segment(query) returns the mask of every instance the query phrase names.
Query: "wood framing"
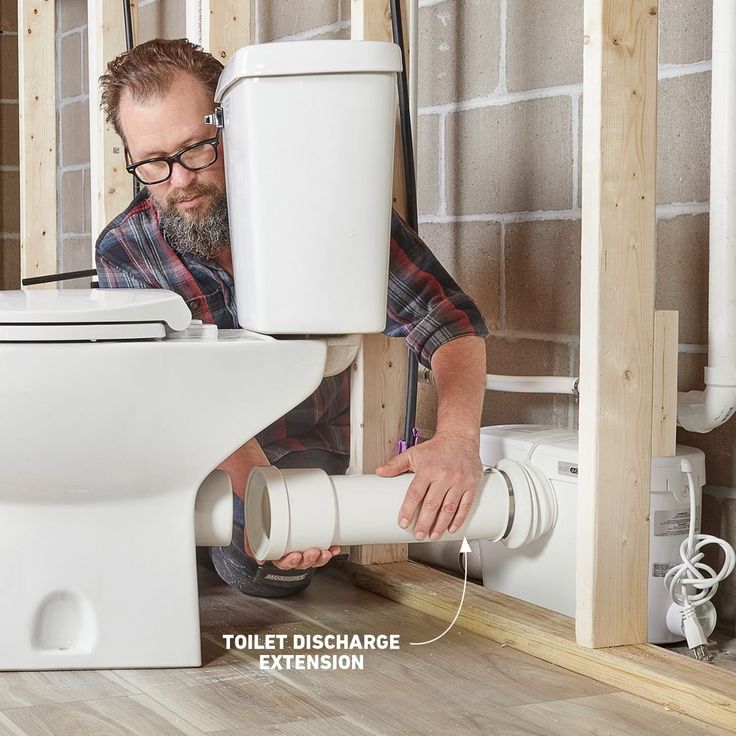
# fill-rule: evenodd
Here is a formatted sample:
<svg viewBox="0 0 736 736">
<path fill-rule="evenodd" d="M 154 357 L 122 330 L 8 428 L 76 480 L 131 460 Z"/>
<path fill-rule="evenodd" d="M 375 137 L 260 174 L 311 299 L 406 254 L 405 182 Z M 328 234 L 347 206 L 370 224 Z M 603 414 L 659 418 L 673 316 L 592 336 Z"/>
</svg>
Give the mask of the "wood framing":
<svg viewBox="0 0 736 736">
<path fill-rule="evenodd" d="M 655 0 L 584 0 L 584 102 L 582 167 L 581 386 L 579 482 L 584 491 L 578 501 L 577 641 L 592 648 L 645 642 L 647 634 L 647 587 L 653 367 L 654 261 L 656 221 L 655 193 L 658 8 Z"/>
<path fill-rule="evenodd" d="M 18 5 L 19 136 L 20 173 L 20 215 L 21 279 L 55 273 L 57 266 L 57 209 L 55 205 L 57 192 L 56 127 L 55 1 L 38 2 L 33 0 L 19 0 Z"/>
<path fill-rule="evenodd" d="M 371 473 L 393 455 L 397 441 L 403 436 L 403 412 L 406 387 L 407 349 L 404 340 L 380 335 L 364 336 L 361 349 L 354 365 L 351 383 L 351 463 L 349 473 Z M 388 0 L 353 0 L 351 10 L 351 36 L 353 40 L 392 40 L 389 4 Z M 368 564 L 406 560 L 408 556 L 407 544 L 360 546 L 351 548 L 350 558 L 353 562 Z M 394 181 L 394 208 L 402 215 L 406 215 L 406 196 L 402 171 L 400 137 L 397 129 Z M 402 3 L 402 13 L 405 18 L 405 8 Z"/>
<path fill-rule="evenodd" d="M 189 40 L 200 45 L 215 56 L 224 65 L 236 50 L 251 43 L 251 0 L 186 0 L 186 33 Z"/>
<path fill-rule="evenodd" d="M 574 622 L 570 618 L 472 584 L 467 588 L 461 614 L 455 625 L 569 670 L 576 672 L 710 724 L 729 730 L 736 730 L 736 676 L 732 673 L 649 644 L 593 649 L 578 645 L 575 640 Z M 331 572 L 359 586 L 448 623 L 455 616 L 463 591 L 463 580 L 412 562 L 367 567 L 341 562 L 333 565 Z"/>
<path fill-rule="evenodd" d="M 101 100 L 99 82 L 99 77 L 104 74 L 108 63 L 126 50 L 123 10 L 121 0 L 88 0 L 89 88 L 91 210 L 90 215 L 92 242 L 110 221 L 127 207 L 133 195 L 133 178 L 125 171 L 124 145 L 111 125 L 105 122 L 105 116 L 100 106 Z M 134 22 L 134 38 L 136 34 L 135 27 L 136 12 L 133 16 Z"/>
<path fill-rule="evenodd" d="M 655 311 L 654 333 L 653 403 L 652 422 L 652 457 L 670 457 L 676 454 L 678 351 L 678 335 L 679 313 L 675 311 Z"/>
</svg>

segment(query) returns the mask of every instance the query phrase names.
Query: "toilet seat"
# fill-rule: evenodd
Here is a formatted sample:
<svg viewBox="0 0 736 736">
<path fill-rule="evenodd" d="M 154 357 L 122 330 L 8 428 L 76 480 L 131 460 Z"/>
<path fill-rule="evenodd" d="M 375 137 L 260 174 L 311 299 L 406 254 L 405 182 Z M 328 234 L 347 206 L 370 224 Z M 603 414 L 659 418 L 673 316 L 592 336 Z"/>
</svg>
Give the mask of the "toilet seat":
<svg viewBox="0 0 736 736">
<path fill-rule="evenodd" d="M 178 295 L 162 289 L 69 289 L 61 291 L 51 290 L 13 291 L 0 293 L 0 342 L 134 341 L 165 338 L 167 331 L 185 330 L 191 322 L 191 314 L 183 299 Z"/>
<path fill-rule="evenodd" d="M 123 323 L 103 324 L 89 323 L 85 324 L 36 325 L 16 325 L 0 324 L 0 342 L 55 342 L 78 341 L 160 339 L 166 336 L 165 326 L 160 323 Z"/>
</svg>

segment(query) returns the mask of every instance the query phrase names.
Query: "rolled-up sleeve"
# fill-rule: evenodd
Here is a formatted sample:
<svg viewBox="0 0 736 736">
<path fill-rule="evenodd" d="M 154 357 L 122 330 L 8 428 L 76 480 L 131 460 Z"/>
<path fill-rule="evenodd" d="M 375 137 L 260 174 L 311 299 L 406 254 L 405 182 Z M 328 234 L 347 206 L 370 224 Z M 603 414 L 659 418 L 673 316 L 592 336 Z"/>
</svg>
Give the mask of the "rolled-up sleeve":
<svg viewBox="0 0 736 736">
<path fill-rule="evenodd" d="M 467 335 L 488 336 L 488 330 L 476 304 L 458 285 L 439 262 L 426 245 L 395 212 L 392 221 L 386 334 L 394 337 L 402 336 L 422 364 L 429 366 L 434 351 L 443 344 L 453 339 Z"/>
</svg>

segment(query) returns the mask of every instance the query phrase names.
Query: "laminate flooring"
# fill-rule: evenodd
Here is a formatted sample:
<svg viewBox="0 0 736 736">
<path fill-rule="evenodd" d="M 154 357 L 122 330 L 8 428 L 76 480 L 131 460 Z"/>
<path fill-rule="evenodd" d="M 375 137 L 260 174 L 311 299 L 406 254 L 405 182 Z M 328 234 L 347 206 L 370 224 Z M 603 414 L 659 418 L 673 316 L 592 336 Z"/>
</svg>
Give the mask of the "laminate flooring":
<svg viewBox="0 0 736 736">
<path fill-rule="evenodd" d="M 200 592 L 204 667 L 191 669 L 0 673 L 0 736 L 251 736 L 359 736 L 433 734 L 503 736 L 724 736 L 732 732 L 715 728 L 457 628 L 433 643 L 413 647 L 410 643 L 430 640 L 444 630 L 447 624 L 320 573 L 308 590 L 294 598 L 273 601 L 249 598 L 222 585 L 213 572 L 200 568 Z M 286 634 L 293 644 L 293 634 L 331 634 L 399 634 L 402 647 L 397 651 L 364 651 L 364 670 L 275 670 L 260 668 L 261 651 L 225 649 L 225 634 Z M 297 653 L 289 648 L 272 654 Z"/>
</svg>

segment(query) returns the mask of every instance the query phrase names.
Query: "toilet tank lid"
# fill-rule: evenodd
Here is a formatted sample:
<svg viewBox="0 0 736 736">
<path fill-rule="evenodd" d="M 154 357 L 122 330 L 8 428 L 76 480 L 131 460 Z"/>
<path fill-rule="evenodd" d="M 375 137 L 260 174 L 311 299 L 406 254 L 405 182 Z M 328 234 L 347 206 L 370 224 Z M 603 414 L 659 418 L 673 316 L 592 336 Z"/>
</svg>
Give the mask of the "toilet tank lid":
<svg viewBox="0 0 736 736">
<path fill-rule="evenodd" d="M 179 295 L 164 289 L 122 289 L 35 289 L 24 291 L 0 291 L 0 324 L 8 325 L 25 324 L 152 323 L 166 323 L 173 331 L 187 329 L 191 321 L 191 313 L 185 302 Z"/>
<path fill-rule="evenodd" d="M 239 49 L 226 65 L 220 77 L 215 95 L 215 102 L 220 103 L 228 89 L 239 80 L 245 78 L 369 72 L 397 72 L 402 70 L 401 50 L 396 44 L 376 41 L 330 40 L 277 42 L 246 46 Z"/>
</svg>

